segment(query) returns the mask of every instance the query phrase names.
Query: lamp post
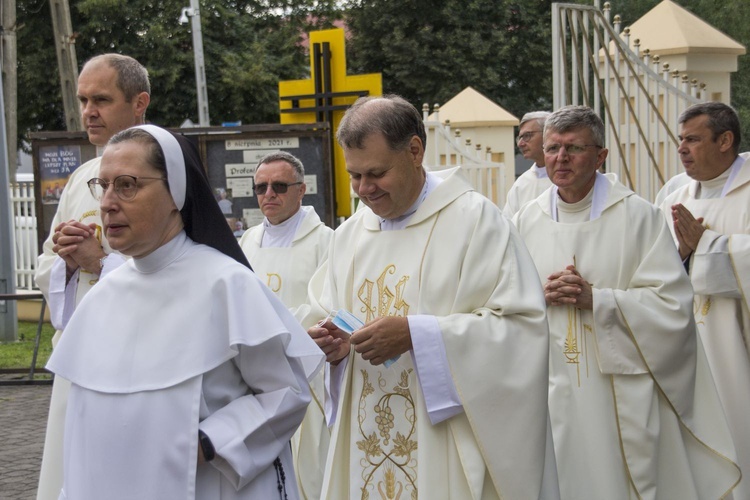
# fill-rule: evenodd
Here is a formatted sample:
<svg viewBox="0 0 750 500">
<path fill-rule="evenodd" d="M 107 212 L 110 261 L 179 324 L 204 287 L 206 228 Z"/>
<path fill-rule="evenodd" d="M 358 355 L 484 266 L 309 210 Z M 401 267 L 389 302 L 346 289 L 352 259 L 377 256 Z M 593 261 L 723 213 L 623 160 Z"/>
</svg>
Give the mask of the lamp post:
<svg viewBox="0 0 750 500">
<path fill-rule="evenodd" d="M 6 135 L 5 112 L 5 107 L 2 90 L 3 86 L 2 72 L 0 72 L 0 215 L 0 255 L 0 294 L 15 295 L 15 263 L 13 225 L 14 215 L 10 201 L 9 176 Z M 0 341 L 17 341 L 17 312 L 15 302 L 8 300 L 0 300 Z"/>
<path fill-rule="evenodd" d="M 210 126 L 204 59 L 199 4 L 199 0 L 190 0 L 190 7 L 183 7 L 179 21 L 180 24 L 186 24 L 190 18 L 191 23 L 195 64 L 196 87 L 198 107 L 199 124 L 202 128 Z"/>
</svg>

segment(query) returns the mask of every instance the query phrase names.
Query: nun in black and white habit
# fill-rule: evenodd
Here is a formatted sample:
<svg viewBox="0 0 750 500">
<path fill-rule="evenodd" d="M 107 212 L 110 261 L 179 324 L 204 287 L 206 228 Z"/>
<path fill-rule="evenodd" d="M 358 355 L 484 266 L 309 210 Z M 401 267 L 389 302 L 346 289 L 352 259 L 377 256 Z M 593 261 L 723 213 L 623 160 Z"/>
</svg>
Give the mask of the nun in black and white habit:
<svg viewBox="0 0 750 500">
<path fill-rule="evenodd" d="M 72 382 L 66 417 L 64 445 L 64 486 L 59 498 L 72 500 L 297 499 L 289 441 L 304 416 L 310 398 L 308 382 L 322 365 L 324 355 L 278 299 L 255 277 L 212 195 L 195 148 L 186 139 L 150 124 L 123 131 L 111 139 L 103 155 L 100 177 L 89 182 L 93 195 L 100 198 L 104 230 L 111 247 L 133 258 L 105 278 L 82 300 L 46 367 Z"/>
</svg>

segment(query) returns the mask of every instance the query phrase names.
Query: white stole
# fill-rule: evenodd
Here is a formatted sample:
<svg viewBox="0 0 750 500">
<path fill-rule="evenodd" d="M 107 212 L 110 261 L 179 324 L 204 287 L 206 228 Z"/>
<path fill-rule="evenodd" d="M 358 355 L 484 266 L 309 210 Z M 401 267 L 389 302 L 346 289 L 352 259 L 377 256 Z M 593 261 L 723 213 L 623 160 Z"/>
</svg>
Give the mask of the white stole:
<svg viewBox="0 0 750 500">
<path fill-rule="evenodd" d="M 596 177 L 594 187 L 594 192 L 589 220 L 592 221 L 600 217 L 606 203 L 611 185 L 603 174 L 596 172 Z M 558 223 L 558 203 L 559 195 L 557 186 L 552 186 L 550 193 L 550 211 L 552 220 Z"/>
</svg>

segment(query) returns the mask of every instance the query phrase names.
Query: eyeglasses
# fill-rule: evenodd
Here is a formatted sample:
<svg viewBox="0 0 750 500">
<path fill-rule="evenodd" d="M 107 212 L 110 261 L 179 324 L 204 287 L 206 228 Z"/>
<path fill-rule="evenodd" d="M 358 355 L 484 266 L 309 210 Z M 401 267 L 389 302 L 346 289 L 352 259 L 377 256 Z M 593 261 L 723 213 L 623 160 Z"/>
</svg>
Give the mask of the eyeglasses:
<svg viewBox="0 0 750 500">
<path fill-rule="evenodd" d="M 557 155 L 562 148 L 564 148 L 568 155 L 572 156 L 581 154 L 585 152 L 587 148 L 592 147 L 600 149 L 604 147 L 597 145 L 589 144 L 577 145 L 573 144 L 567 145 L 556 144 L 552 144 L 543 147 L 544 153 L 550 155 Z"/>
<path fill-rule="evenodd" d="M 516 140 L 517 143 L 523 142 L 527 142 L 532 138 L 534 134 L 540 133 L 540 131 L 529 131 L 519 135 Z"/>
<path fill-rule="evenodd" d="M 271 189 L 277 194 L 285 194 L 290 186 L 299 185 L 304 182 L 286 183 L 278 182 L 274 182 L 270 184 Z M 256 195 L 265 195 L 269 186 L 269 183 L 261 183 L 259 184 L 253 184 L 253 189 Z"/>
<path fill-rule="evenodd" d="M 92 195 L 96 200 L 101 201 L 110 184 L 113 185 L 115 192 L 120 199 L 124 201 L 130 201 L 136 196 L 138 189 L 138 180 L 158 180 L 167 181 L 162 177 L 139 177 L 128 175 L 119 175 L 111 183 L 100 178 L 93 178 L 88 181 L 87 184 Z"/>
</svg>

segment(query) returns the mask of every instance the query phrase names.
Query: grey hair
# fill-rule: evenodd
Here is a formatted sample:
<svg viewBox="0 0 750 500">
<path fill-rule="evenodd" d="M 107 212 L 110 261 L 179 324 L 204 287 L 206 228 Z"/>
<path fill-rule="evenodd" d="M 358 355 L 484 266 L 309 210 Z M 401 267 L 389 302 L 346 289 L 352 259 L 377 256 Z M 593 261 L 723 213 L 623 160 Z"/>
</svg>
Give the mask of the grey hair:
<svg viewBox="0 0 750 500">
<path fill-rule="evenodd" d="M 361 97 L 346 111 L 337 131 L 337 140 L 342 147 L 362 149 L 366 138 L 375 133 L 381 133 L 385 138 L 390 149 L 394 151 L 400 151 L 406 148 L 413 137 L 417 136 L 422 142 L 422 146 L 426 148 L 426 134 L 421 114 L 414 106 L 400 96 L 391 95 Z"/>
<path fill-rule="evenodd" d="M 689 120 L 702 115 L 708 116 L 707 125 L 713 135 L 712 140 L 716 141 L 719 135 L 727 131 L 733 132 L 733 140 L 732 147 L 734 154 L 738 154 L 741 140 L 741 130 L 738 116 L 735 110 L 729 105 L 719 102 L 705 102 L 692 105 L 683 111 L 678 119 L 678 123 L 682 124 Z"/>
<path fill-rule="evenodd" d="M 547 119 L 551 113 L 547 111 L 535 111 L 524 114 L 519 124 L 519 128 L 523 126 L 527 122 L 532 121 L 536 121 L 542 130 Z"/>
<path fill-rule="evenodd" d="M 574 130 L 585 129 L 589 129 L 592 133 L 595 142 L 597 146 L 605 147 L 605 142 L 604 135 L 605 129 L 604 124 L 599 116 L 590 108 L 586 106 L 571 106 L 563 107 L 549 115 L 545 123 L 544 130 L 544 138 L 550 132 L 564 133 Z"/>
<path fill-rule="evenodd" d="M 265 156 L 261 158 L 256 167 L 260 167 L 260 165 L 278 161 L 283 161 L 290 165 L 294 169 L 296 182 L 304 182 L 304 165 L 296 156 L 284 151 L 275 151 L 265 155 Z"/>
<path fill-rule="evenodd" d="M 129 56 L 113 53 L 108 53 L 92 57 L 83 66 L 84 70 L 88 64 L 93 64 L 104 63 L 115 70 L 117 74 L 117 86 L 123 93 L 127 102 L 131 102 L 134 97 L 143 92 L 151 95 L 151 88 L 147 69 L 136 60 Z"/>
</svg>

